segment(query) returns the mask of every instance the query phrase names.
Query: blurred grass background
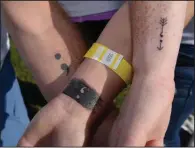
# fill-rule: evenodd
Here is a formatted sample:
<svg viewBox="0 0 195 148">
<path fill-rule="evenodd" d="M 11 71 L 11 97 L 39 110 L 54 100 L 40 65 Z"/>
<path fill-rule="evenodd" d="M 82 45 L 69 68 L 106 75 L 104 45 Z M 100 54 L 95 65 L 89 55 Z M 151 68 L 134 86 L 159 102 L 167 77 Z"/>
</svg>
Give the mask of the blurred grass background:
<svg viewBox="0 0 195 148">
<path fill-rule="evenodd" d="M 23 61 L 20 57 L 15 47 L 13 42 L 11 40 L 11 61 L 17 76 L 21 90 L 24 100 L 25 104 L 27 108 L 30 119 L 36 114 L 38 110 L 46 104 L 46 102 L 44 99 L 44 98 L 36 85 L 31 73 L 26 67 Z"/>
</svg>

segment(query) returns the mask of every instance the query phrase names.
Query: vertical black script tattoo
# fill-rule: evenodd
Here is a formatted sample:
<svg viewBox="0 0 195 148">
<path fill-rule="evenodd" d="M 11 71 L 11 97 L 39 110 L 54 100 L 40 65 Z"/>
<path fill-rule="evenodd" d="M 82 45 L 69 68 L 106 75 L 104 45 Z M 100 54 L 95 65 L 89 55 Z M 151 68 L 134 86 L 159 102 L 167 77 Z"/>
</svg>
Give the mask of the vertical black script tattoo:
<svg viewBox="0 0 195 148">
<path fill-rule="evenodd" d="M 99 98 L 99 96 L 97 92 L 93 89 L 88 86 L 85 82 L 84 80 L 80 80 L 75 78 L 76 79 L 72 79 L 68 85 L 64 90 L 63 93 L 67 95 L 78 102 L 80 104 L 84 107 L 88 109 L 93 109 L 97 102 Z"/>
<path fill-rule="evenodd" d="M 65 73 L 66 71 L 66 75 L 68 75 L 69 71 L 69 67 L 66 63 L 62 63 L 64 64 L 61 64 L 61 68 Z M 55 55 L 55 59 L 58 60 L 62 59 L 61 58 L 61 54 L 60 53 L 56 53 Z"/>
<path fill-rule="evenodd" d="M 163 35 L 164 31 L 164 27 L 167 23 L 167 18 L 161 18 L 159 23 L 161 26 L 160 39 L 160 43 L 158 44 L 160 44 L 157 48 L 158 50 L 162 50 L 163 48 L 163 46 L 162 46 L 164 34 Z"/>
</svg>

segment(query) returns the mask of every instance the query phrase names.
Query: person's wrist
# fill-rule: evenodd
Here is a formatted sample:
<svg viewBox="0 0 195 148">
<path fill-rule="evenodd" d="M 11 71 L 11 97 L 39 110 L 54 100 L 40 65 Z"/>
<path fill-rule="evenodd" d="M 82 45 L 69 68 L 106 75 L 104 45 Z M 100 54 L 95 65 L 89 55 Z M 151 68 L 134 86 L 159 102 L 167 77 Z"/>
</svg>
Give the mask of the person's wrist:
<svg viewBox="0 0 195 148">
<path fill-rule="evenodd" d="M 149 66 L 148 67 L 144 66 L 138 66 L 135 64 L 133 64 L 134 70 L 134 75 L 137 77 L 141 77 L 139 78 L 143 77 L 148 78 L 150 77 L 156 79 L 160 79 L 160 78 L 162 79 L 169 80 L 169 81 L 174 79 L 174 69 L 175 71 L 174 67 L 160 67 L 160 66 L 156 68 L 154 66 L 153 68 Z"/>
<path fill-rule="evenodd" d="M 91 59 L 85 59 L 78 69 L 77 70 L 74 75 L 73 78 L 82 79 L 86 81 L 89 86 L 96 90 L 97 93 L 100 94 L 102 99 L 107 98 L 112 98 L 116 96 L 121 89 L 125 86 L 125 82 L 114 72 L 104 65 L 103 64 Z M 110 101 L 110 99 L 108 99 L 104 101 Z M 114 86 L 113 84 L 114 82 Z M 113 89 L 110 89 L 111 88 Z"/>
<path fill-rule="evenodd" d="M 148 93 L 153 96 L 153 95 L 157 93 L 163 95 L 162 97 L 169 98 L 172 103 L 172 101 L 174 96 L 175 90 L 175 83 L 172 75 L 167 74 L 163 75 L 163 73 L 157 73 L 153 72 L 155 73 L 149 73 L 147 74 L 145 73 L 137 75 L 135 74 L 133 78 L 133 83 L 131 84 L 135 86 L 135 89 L 139 90 L 139 92 L 146 91 L 145 88 L 147 88 L 149 92 Z M 149 98 L 151 98 L 150 96 Z M 171 100 L 170 98 L 171 96 Z"/>
<path fill-rule="evenodd" d="M 143 81 L 143 84 L 147 84 L 150 83 L 151 85 L 155 85 L 160 88 L 161 87 L 162 89 L 162 87 L 174 89 L 175 86 L 174 77 L 172 74 L 167 74 L 170 72 L 151 72 L 149 73 L 135 74 L 133 79 L 135 80 L 133 81 Z"/>
<path fill-rule="evenodd" d="M 90 115 L 90 111 L 85 108 L 78 103 L 72 98 L 70 98 L 70 97 L 66 95 L 61 93 L 62 94 L 60 94 L 49 102 L 51 106 L 52 105 L 53 105 L 61 110 L 61 112 L 63 112 L 68 118 L 72 118 L 77 119 L 81 121 L 86 124 L 88 119 Z M 54 111 L 55 113 L 55 110 Z"/>
</svg>

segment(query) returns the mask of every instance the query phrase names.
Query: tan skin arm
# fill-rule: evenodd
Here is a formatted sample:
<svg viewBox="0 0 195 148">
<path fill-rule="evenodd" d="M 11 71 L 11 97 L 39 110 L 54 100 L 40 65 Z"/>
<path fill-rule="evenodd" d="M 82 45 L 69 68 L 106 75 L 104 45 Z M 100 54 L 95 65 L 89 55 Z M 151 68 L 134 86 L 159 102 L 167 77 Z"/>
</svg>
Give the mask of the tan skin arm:
<svg viewBox="0 0 195 148">
<path fill-rule="evenodd" d="M 25 62 L 31 70 L 39 87 L 47 100 L 49 100 L 61 92 L 67 84 L 69 78 L 75 71 L 82 59 L 86 48 L 78 33 L 74 27 L 69 21 L 67 17 L 56 3 L 47 1 L 41 2 L 16 2 L 2 1 L 7 27 L 21 55 Z M 73 77 L 83 79 L 100 94 L 104 103 L 101 112 L 106 109 L 107 104 L 112 102 L 113 99 L 125 85 L 121 78 L 105 66 L 93 60 L 85 59 L 85 60 L 74 75 Z M 104 44 L 115 51 L 122 54 L 129 63 L 131 63 L 131 52 L 129 52 L 130 44 L 130 30 L 127 10 L 127 6 L 119 10 L 109 23 L 98 39 L 97 42 Z M 62 62 L 70 66 L 70 71 L 68 75 L 67 72 L 63 72 L 60 67 Z M 56 61 L 55 57 L 56 52 L 61 54 L 61 59 Z M 113 88 L 113 81 L 115 82 L 115 86 Z M 123 25 L 117 23 L 121 21 Z M 120 38 L 117 36 L 123 36 Z M 109 88 L 112 87 L 112 90 Z"/>
<path fill-rule="evenodd" d="M 34 76 L 35 80 L 44 96 L 47 101 L 58 95 L 63 89 L 68 81 L 69 77 L 74 73 L 78 66 L 83 60 L 83 56 L 87 49 L 76 28 L 70 21 L 68 17 L 60 6 L 57 2 L 41 1 L 1 1 L 4 14 L 4 19 L 8 30 L 21 56 Z"/>
<path fill-rule="evenodd" d="M 21 55 L 25 62 L 31 70 L 39 87 L 48 101 L 53 98 L 61 92 L 67 84 L 70 77 L 75 71 L 82 59 L 82 57 L 85 51 L 85 46 L 80 38 L 78 33 L 74 27 L 69 21 L 67 17 L 54 2 L 27 2 L 29 1 L 21 2 L 12 2 L 4 1 L 3 3 L 7 27 Z M 93 60 L 85 59 L 72 78 L 76 78 L 84 80 L 102 96 L 103 104 L 98 109 L 97 114 L 93 114 L 92 122 L 94 122 L 101 113 L 103 113 L 115 97 L 125 85 L 121 78 L 105 66 Z M 130 44 L 130 30 L 128 16 L 128 8 L 126 4 L 126 8 L 124 7 L 118 12 L 108 24 L 106 28 L 100 36 L 97 42 L 104 44 L 115 51 L 121 53 L 130 64 L 131 62 L 131 52 L 129 52 Z M 65 104 L 65 110 L 76 110 L 80 104 L 72 103 L 76 105 L 69 106 L 71 100 L 67 100 L 62 96 L 61 104 Z M 70 66 L 70 71 L 68 75 L 60 69 L 60 63 L 65 63 Z M 56 61 L 55 57 L 56 52 L 61 54 L 61 59 Z M 118 23 L 119 21 L 124 22 L 122 26 Z M 118 36 L 122 36 L 119 40 Z M 113 86 L 113 82 L 115 82 L 115 86 Z M 29 13 L 23 13 L 24 11 Z"/>
<path fill-rule="evenodd" d="M 64 126 L 59 129 L 59 133 L 64 128 L 70 124 L 67 123 L 73 121 L 69 119 L 75 119 L 80 122 L 75 123 L 76 128 L 75 130 L 82 134 L 83 128 L 83 124 L 81 128 L 79 123 L 84 123 L 88 120 L 88 116 L 91 114 L 91 110 L 87 110 L 87 114 L 85 108 L 72 99 L 63 94 L 61 94 L 46 105 L 36 116 L 24 135 L 20 142 L 21 145 L 25 145 L 26 141 L 33 145 L 37 145 L 37 141 L 50 131 L 48 128 L 52 128 L 52 126 L 43 128 L 43 126 L 41 123 L 46 122 L 51 119 L 46 116 L 43 117 L 41 113 L 45 114 L 52 114 L 57 121 L 56 122 L 53 118 L 52 123 L 55 125 L 57 125 L 64 121 L 59 121 L 59 119 L 53 114 L 53 110 L 58 111 L 58 115 L 62 117 L 65 120 L 67 116 L 69 117 L 66 122 L 66 124 L 61 124 Z M 121 78 L 116 75 L 113 71 L 109 69 L 104 65 L 93 60 L 85 59 L 84 61 L 74 74 L 71 79 L 75 78 L 84 80 L 90 87 L 96 90 L 101 97 L 102 102 L 96 109 L 97 112 L 93 113 L 92 114 L 93 119 L 88 122 L 92 124 L 97 122 L 97 118 L 111 105 L 114 98 L 120 91 L 125 85 Z M 122 54 L 123 54 L 128 62 L 131 63 L 132 54 L 129 50 L 131 42 L 130 42 L 130 31 L 129 20 L 128 5 L 124 5 L 114 16 L 100 36 L 97 42 L 101 43 L 107 46 L 113 50 Z M 62 139 L 63 145 L 71 145 L 72 143 L 67 143 Z M 66 132 L 62 132 L 63 136 L 68 136 Z M 74 143 L 73 144 L 82 146 L 82 143 Z M 87 129 L 92 125 L 87 124 Z M 117 23 L 119 22 L 124 22 L 121 24 Z M 71 127 L 73 123 L 70 123 Z M 57 104 L 59 105 L 52 105 Z"/>
</svg>

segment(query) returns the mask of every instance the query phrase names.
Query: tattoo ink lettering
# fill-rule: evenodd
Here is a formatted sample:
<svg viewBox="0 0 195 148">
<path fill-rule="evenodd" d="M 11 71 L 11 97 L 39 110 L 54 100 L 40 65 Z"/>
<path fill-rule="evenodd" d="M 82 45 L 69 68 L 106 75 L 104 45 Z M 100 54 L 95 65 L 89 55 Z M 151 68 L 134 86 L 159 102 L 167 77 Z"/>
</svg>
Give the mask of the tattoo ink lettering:
<svg viewBox="0 0 195 148">
<path fill-rule="evenodd" d="M 159 23 L 161 26 L 160 38 L 160 42 L 158 47 L 156 48 L 159 50 L 161 50 L 165 47 L 162 46 L 164 34 L 163 35 L 164 31 L 164 27 L 167 23 L 167 18 L 161 18 Z"/>
<path fill-rule="evenodd" d="M 64 90 L 63 92 L 64 94 L 69 96 L 70 97 L 75 100 L 84 107 L 88 109 L 93 109 L 97 102 L 99 98 L 99 96 L 97 92 L 93 89 L 88 86 L 83 80 L 76 79 L 72 79 L 68 85 Z"/>
<path fill-rule="evenodd" d="M 63 63 L 62 65 L 61 63 L 61 68 L 65 73 L 66 71 L 66 75 L 68 75 L 69 71 L 69 66 L 67 64 Z M 55 59 L 58 60 L 62 59 L 61 58 L 61 54 L 60 53 L 56 53 L 55 55 Z"/>
</svg>

